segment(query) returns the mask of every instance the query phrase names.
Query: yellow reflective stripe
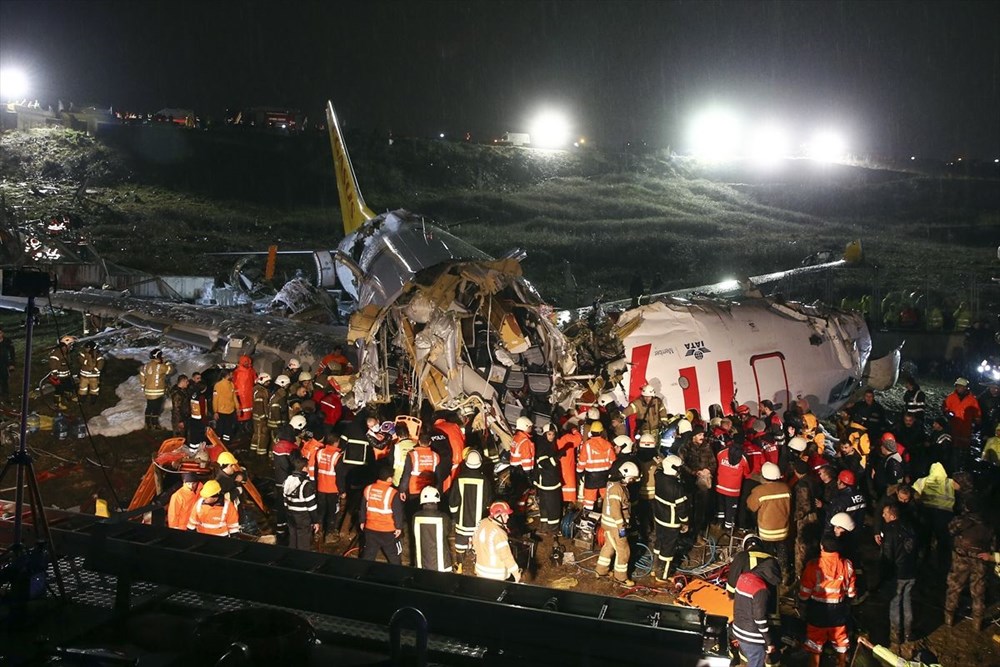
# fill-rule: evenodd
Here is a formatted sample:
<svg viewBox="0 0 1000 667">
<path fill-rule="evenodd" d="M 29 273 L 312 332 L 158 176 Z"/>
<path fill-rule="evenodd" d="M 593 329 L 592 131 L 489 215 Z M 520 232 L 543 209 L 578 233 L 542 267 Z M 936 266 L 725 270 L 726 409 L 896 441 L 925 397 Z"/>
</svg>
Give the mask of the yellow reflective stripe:
<svg viewBox="0 0 1000 667">
<path fill-rule="evenodd" d="M 790 493 L 782 493 L 780 494 L 773 494 L 759 497 L 759 501 L 762 502 L 770 500 L 786 499 L 790 499 Z"/>
</svg>

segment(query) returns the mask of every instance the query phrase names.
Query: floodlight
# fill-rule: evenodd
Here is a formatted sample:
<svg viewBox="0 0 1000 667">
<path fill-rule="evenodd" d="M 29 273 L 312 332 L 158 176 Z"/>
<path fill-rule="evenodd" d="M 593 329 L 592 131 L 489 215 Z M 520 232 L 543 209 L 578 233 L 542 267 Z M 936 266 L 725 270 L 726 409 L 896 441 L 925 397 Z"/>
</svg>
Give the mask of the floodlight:
<svg viewBox="0 0 1000 667">
<path fill-rule="evenodd" d="M 561 148 L 567 144 L 570 136 L 570 127 L 569 122 L 565 115 L 556 111 L 549 110 L 541 113 L 537 116 L 530 129 L 531 145 L 536 147 L 551 148 Z"/>
<path fill-rule="evenodd" d="M 806 146 L 806 150 L 807 156 L 817 161 L 832 162 L 841 160 L 846 157 L 846 143 L 840 135 L 831 131 L 824 131 L 815 135 L 813 139 Z"/>
<path fill-rule="evenodd" d="M 734 157 L 740 149 L 741 131 L 741 124 L 739 118 L 732 112 L 722 109 L 713 109 L 705 112 L 695 118 L 691 126 L 690 139 L 692 153 L 697 157 L 710 160 L 720 160 Z"/>
<path fill-rule="evenodd" d="M 759 163 L 768 164 L 776 162 L 790 155 L 790 142 L 787 133 L 780 127 L 774 124 L 768 124 L 756 128 L 750 137 L 747 156 Z"/>
<path fill-rule="evenodd" d="M 29 84 L 28 79 L 24 72 L 18 69 L 10 68 L 0 70 L 0 100 L 5 101 L 15 101 L 25 98 L 29 90 Z"/>
</svg>

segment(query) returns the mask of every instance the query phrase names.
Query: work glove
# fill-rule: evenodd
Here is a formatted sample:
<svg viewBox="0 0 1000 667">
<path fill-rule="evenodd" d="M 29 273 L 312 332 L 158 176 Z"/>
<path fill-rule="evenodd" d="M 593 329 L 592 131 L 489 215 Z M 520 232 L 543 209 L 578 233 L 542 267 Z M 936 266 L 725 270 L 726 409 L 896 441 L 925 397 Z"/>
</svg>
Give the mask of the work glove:
<svg viewBox="0 0 1000 667">
<path fill-rule="evenodd" d="M 623 539 L 626 535 L 626 529 L 624 528 L 620 528 L 618 532 L 618 536 Z"/>
</svg>

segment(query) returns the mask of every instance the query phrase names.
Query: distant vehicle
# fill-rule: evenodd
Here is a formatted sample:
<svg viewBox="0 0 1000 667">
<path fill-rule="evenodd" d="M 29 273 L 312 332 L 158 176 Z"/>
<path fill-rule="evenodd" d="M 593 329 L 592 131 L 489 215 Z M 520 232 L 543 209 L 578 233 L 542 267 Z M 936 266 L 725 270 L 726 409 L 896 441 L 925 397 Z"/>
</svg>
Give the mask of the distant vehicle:
<svg viewBox="0 0 1000 667">
<path fill-rule="evenodd" d="M 499 145 L 522 146 L 530 145 L 530 135 L 527 133 L 506 132 L 497 143 Z"/>
</svg>

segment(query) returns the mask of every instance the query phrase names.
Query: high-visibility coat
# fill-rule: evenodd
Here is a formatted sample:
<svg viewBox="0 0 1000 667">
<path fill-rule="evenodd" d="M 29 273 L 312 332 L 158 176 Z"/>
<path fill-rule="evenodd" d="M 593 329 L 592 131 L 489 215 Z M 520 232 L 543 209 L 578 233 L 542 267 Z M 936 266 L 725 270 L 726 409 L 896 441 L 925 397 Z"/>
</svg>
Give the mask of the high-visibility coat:
<svg viewBox="0 0 1000 667">
<path fill-rule="evenodd" d="M 416 442 L 409 438 L 404 438 L 395 443 L 393 450 L 393 482 L 396 486 L 400 485 L 403 472 L 410 451 L 416 447 Z"/>
<path fill-rule="evenodd" d="M 952 392 L 943 401 L 942 410 L 946 415 L 950 414 L 954 415 L 949 418 L 950 430 L 955 446 L 960 447 L 968 447 L 970 443 L 973 424 L 979 422 L 982 417 L 981 409 L 978 400 L 969 392 L 960 397 L 957 392 Z"/>
<path fill-rule="evenodd" d="M 556 451 L 561 452 L 560 467 L 562 482 L 562 498 L 564 502 L 575 502 L 577 498 L 577 448 L 583 440 L 580 432 L 568 432 L 559 437 L 556 442 Z"/>
<path fill-rule="evenodd" d="M 534 443 L 530 434 L 523 431 L 518 431 L 514 434 L 510 452 L 510 463 L 512 467 L 519 467 L 525 472 L 531 472 L 534 468 L 535 458 Z"/>
<path fill-rule="evenodd" d="M 274 429 L 288 422 L 289 417 L 287 399 L 287 388 L 280 387 L 271 395 L 268 407 L 268 427 Z"/>
<path fill-rule="evenodd" d="M 473 469 L 463 466 L 457 479 L 451 490 L 449 500 L 449 508 L 454 519 L 456 533 L 467 537 L 471 537 L 479 523 L 486 516 L 488 508 L 493 500 L 493 485 L 489 483 L 486 473 L 481 469 Z"/>
<path fill-rule="evenodd" d="M 324 443 L 314 437 L 301 444 L 300 453 L 302 457 L 308 461 L 313 459 L 315 452 L 322 448 Z"/>
<path fill-rule="evenodd" d="M 848 599 L 856 597 L 856 579 L 853 565 L 850 560 L 843 558 L 836 552 L 830 553 L 821 551 L 820 558 L 808 562 L 801 576 L 799 599 L 808 602 L 806 616 L 808 624 L 820 627 L 835 627 L 846 623 L 849 616 Z"/>
<path fill-rule="evenodd" d="M 743 480 L 750 476 L 751 469 L 746 457 L 742 454 L 735 465 L 729 464 L 729 452 L 728 448 L 720 451 L 717 455 L 717 475 L 716 492 L 722 495 L 730 497 L 736 497 L 740 496 Z"/>
<path fill-rule="evenodd" d="M 659 397 L 652 397 L 647 400 L 640 396 L 634 399 L 623 411 L 623 417 L 635 416 L 633 434 L 652 433 L 658 438 L 661 426 L 666 422 L 668 415 L 665 405 Z"/>
<path fill-rule="evenodd" d="M 788 536 L 791 510 L 791 493 L 789 487 L 782 481 L 768 481 L 754 488 L 747 499 L 747 507 L 752 511 L 757 513 L 758 533 L 762 541 L 772 542 L 785 540 Z"/>
<path fill-rule="evenodd" d="M 386 480 L 378 480 L 364 489 L 363 496 L 362 515 L 364 519 L 365 529 L 377 532 L 393 532 L 397 530 L 402 530 L 402 504 L 397 490 Z"/>
<path fill-rule="evenodd" d="M 104 356 L 95 349 L 83 348 L 78 351 L 77 362 L 78 360 L 79 376 L 84 377 L 97 378 L 101 375 L 105 362 Z"/>
<path fill-rule="evenodd" d="M 207 409 L 205 394 L 203 391 L 199 391 L 193 384 L 189 401 L 190 411 L 190 419 L 201 421 L 203 420 Z"/>
<path fill-rule="evenodd" d="M 50 376 L 60 382 L 66 381 L 70 378 L 71 374 L 68 355 L 61 345 L 57 345 L 50 350 L 48 361 Z M 160 395 L 164 395 L 162 391 Z"/>
<path fill-rule="evenodd" d="M 602 510 L 601 524 L 604 529 L 618 531 L 627 527 L 630 517 L 630 508 L 628 491 L 620 481 L 608 483 Z"/>
<path fill-rule="evenodd" d="M 218 536 L 227 536 L 239 532 L 239 519 L 236 505 L 226 499 L 214 504 L 208 504 L 204 502 L 205 499 L 199 498 L 194 504 L 186 529 L 195 531 L 199 533 Z"/>
<path fill-rule="evenodd" d="M 446 434 L 452 451 L 451 463 L 451 467 L 448 475 L 442 483 L 442 493 L 447 492 L 457 475 L 463 459 L 462 455 L 465 448 L 465 436 L 460 426 L 452 422 L 443 419 L 439 419 L 434 423 L 434 427 Z"/>
<path fill-rule="evenodd" d="M 609 441 L 599 436 L 591 436 L 581 445 L 577 463 L 577 471 L 590 473 L 597 472 L 604 472 L 610 470 L 616 458 L 614 447 Z"/>
<path fill-rule="evenodd" d="M 140 384 L 144 394 L 147 399 L 156 399 L 164 396 L 166 392 L 166 379 L 173 371 L 173 365 L 169 362 L 164 362 L 158 359 L 150 359 L 140 370 Z"/>
<path fill-rule="evenodd" d="M 328 444 L 314 451 L 309 467 L 310 472 L 314 474 L 317 485 L 317 490 L 321 493 L 339 493 L 338 474 L 342 468 L 342 450 L 335 444 Z"/>
<path fill-rule="evenodd" d="M 413 517 L 414 559 L 416 567 L 441 572 L 447 572 L 452 570 L 452 558 L 448 540 L 451 521 L 447 514 L 434 508 L 418 510 Z"/>
<path fill-rule="evenodd" d="M 657 469 L 654 475 L 655 481 L 655 502 L 653 506 L 654 522 L 665 528 L 678 529 L 689 520 L 689 501 L 684 486 L 676 476 L 665 475 L 661 469 Z"/>
<path fill-rule="evenodd" d="M 254 389 L 257 378 L 257 374 L 253 367 L 251 357 L 244 355 L 239 358 L 239 363 L 233 374 L 232 380 L 238 399 L 237 421 L 246 421 L 252 418 L 254 410 Z"/>
<path fill-rule="evenodd" d="M 255 422 L 266 421 L 268 414 L 268 406 L 270 399 L 270 393 L 267 387 L 260 384 L 256 384 L 253 389 L 252 398 L 252 406 L 251 411 L 252 417 Z"/>
<path fill-rule="evenodd" d="M 497 580 L 505 580 L 519 570 L 510 548 L 507 531 L 494 519 L 488 517 L 481 520 L 473 535 L 473 548 L 476 555 L 475 574 L 481 577 Z"/>
<path fill-rule="evenodd" d="M 401 479 L 401 487 L 408 495 L 417 496 L 424 487 L 437 485 L 438 481 L 438 471 L 441 466 L 441 457 L 429 447 L 419 445 L 413 449 L 408 454 Z"/>
<path fill-rule="evenodd" d="M 913 485 L 913 490 L 919 494 L 920 503 L 926 507 L 949 511 L 953 511 L 955 503 L 955 492 L 953 480 L 949 479 L 943 466 L 939 461 L 931 464 L 928 476 L 916 480 Z"/>
<path fill-rule="evenodd" d="M 186 530 L 190 519 L 191 513 L 199 497 L 197 489 L 192 489 L 186 484 L 181 484 L 183 485 L 172 494 L 168 505 L 167 516 L 167 524 L 169 528 L 182 530 Z"/>
</svg>

